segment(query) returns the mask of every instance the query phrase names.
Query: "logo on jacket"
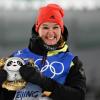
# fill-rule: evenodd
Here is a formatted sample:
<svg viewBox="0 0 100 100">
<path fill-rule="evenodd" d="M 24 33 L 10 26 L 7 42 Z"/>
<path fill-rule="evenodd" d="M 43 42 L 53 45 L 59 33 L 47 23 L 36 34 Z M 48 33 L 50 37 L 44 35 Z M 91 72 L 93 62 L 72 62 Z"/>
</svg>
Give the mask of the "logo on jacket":
<svg viewBox="0 0 100 100">
<path fill-rule="evenodd" d="M 17 91 L 15 96 L 14 99 L 15 100 L 40 100 L 37 98 L 41 97 L 42 93 L 42 89 L 38 86 L 34 84 L 30 83 L 28 83 L 25 88 L 22 89 Z"/>
<path fill-rule="evenodd" d="M 42 59 L 38 59 L 34 62 L 37 69 L 41 71 L 39 72 L 41 72 L 45 75 L 46 75 L 51 78 L 53 78 L 63 73 L 64 71 L 64 67 L 63 63 L 56 61 L 52 61 L 54 62 L 49 63 L 47 59 L 46 62 L 46 64 L 41 68 L 39 67 L 41 64 Z"/>
</svg>

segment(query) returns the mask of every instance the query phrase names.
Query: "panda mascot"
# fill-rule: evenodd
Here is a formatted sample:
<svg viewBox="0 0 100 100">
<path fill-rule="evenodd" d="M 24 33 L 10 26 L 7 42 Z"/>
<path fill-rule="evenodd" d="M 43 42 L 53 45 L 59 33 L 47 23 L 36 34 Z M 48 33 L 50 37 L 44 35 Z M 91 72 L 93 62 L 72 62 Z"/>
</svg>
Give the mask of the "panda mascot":
<svg viewBox="0 0 100 100">
<path fill-rule="evenodd" d="M 7 79 L 2 85 L 2 87 L 7 89 L 11 91 L 18 90 L 22 88 L 26 85 L 26 83 L 22 78 L 19 72 L 20 67 L 24 65 L 25 64 L 24 60 L 18 57 L 11 57 L 9 58 L 1 59 L 0 64 L 0 65 L 4 65 L 3 69 L 6 70 L 8 75 L 7 74 Z"/>
</svg>

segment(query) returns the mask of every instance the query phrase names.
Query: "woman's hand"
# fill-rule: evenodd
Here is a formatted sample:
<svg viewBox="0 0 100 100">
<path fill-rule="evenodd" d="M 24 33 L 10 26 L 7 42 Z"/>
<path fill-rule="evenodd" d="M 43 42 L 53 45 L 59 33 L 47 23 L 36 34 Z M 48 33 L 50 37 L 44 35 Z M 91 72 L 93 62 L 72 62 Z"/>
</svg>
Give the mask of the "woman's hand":
<svg viewBox="0 0 100 100">
<path fill-rule="evenodd" d="M 0 85 L 2 85 L 4 81 L 8 80 L 7 79 L 7 72 L 3 69 L 1 69 L 0 72 Z"/>
</svg>

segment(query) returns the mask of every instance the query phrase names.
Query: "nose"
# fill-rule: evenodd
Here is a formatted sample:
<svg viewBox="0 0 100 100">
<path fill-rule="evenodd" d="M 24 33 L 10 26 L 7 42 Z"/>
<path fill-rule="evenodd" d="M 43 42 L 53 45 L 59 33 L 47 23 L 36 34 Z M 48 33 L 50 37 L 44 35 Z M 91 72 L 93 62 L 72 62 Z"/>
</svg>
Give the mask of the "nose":
<svg viewBox="0 0 100 100">
<path fill-rule="evenodd" d="M 51 27 L 48 31 L 49 34 L 53 34 L 54 32 L 54 31 Z"/>
<path fill-rule="evenodd" d="M 47 34 L 48 37 L 54 37 L 54 31 L 50 30 Z"/>
<path fill-rule="evenodd" d="M 49 30 L 47 36 L 51 37 L 54 36 L 54 31 L 53 30 Z"/>
</svg>

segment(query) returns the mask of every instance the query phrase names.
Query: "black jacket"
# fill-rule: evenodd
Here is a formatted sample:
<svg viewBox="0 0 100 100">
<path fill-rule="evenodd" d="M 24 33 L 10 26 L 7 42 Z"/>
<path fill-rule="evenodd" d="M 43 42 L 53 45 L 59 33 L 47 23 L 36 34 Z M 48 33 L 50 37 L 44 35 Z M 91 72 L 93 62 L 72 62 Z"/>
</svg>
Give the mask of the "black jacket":
<svg viewBox="0 0 100 100">
<path fill-rule="evenodd" d="M 71 68 L 67 77 L 66 78 L 64 85 L 58 84 L 56 82 L 56 85 L 54 89 L 49 97 L 53 100 L 85 100 L 86 86 L 86 79 L 84 71 L 84 69 L 81 62 L 77 56 L 75 58 L 74 56 L 73 62 L 74 64 Z M 14 91 L 9 91 L 5 89 L 0 86 L 0 100 L 13 100 L 13 96 L 14 97 L 16 92 Z M 39 45 L 37 45 L 30 40 L 29 47 L 29 49 L 33 52 L 38 54 L 41 55 L 45 56 L 45 54 L 47 53 L 47 49 L 46 51 L 44 50 L 40 50 L 45 48 L 40 48 L 39 50 L 38 46 Z M 3 76 L 1 75 L 0 75 L 1 78 Z M 34 48 L 36 49 L 33 49 Z M 54 84 L 55 86 L 55 83 Z"/>
</svg>

